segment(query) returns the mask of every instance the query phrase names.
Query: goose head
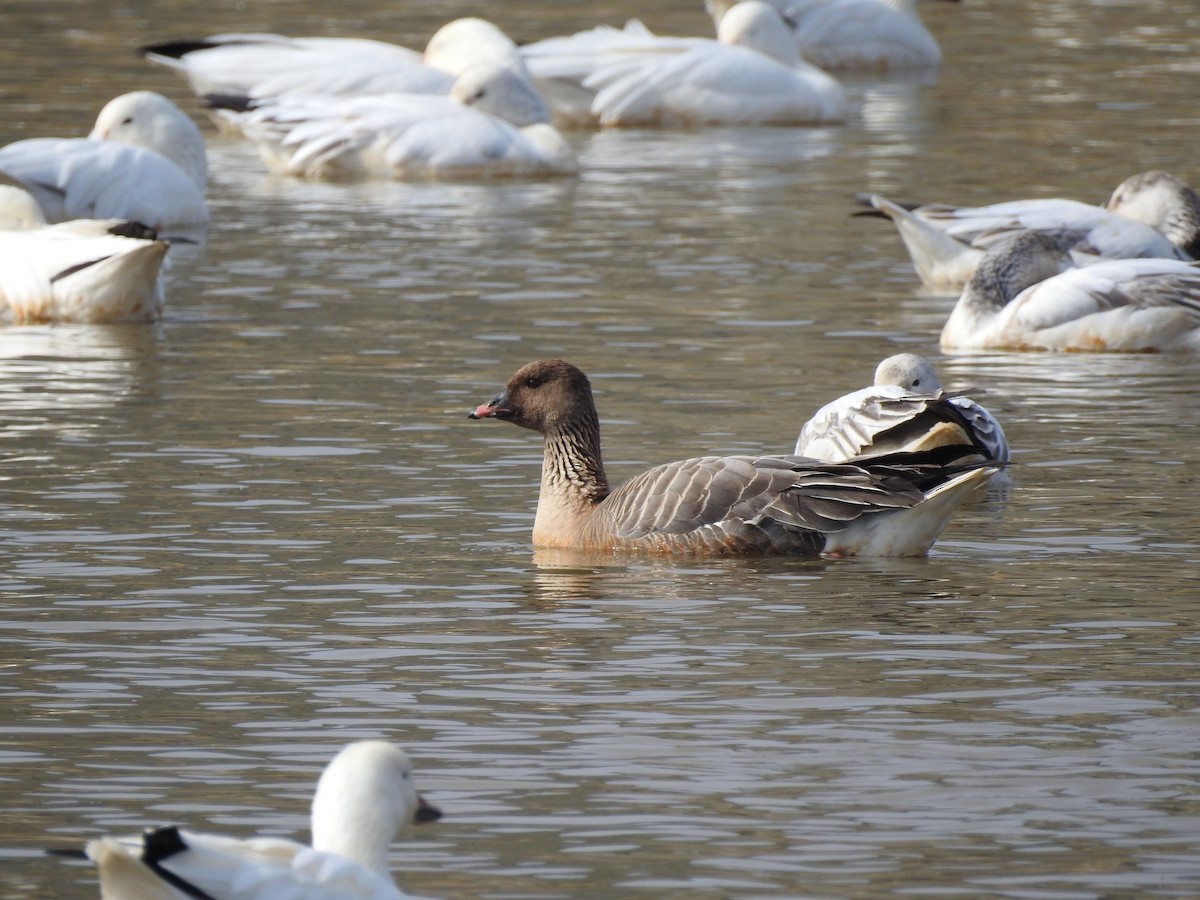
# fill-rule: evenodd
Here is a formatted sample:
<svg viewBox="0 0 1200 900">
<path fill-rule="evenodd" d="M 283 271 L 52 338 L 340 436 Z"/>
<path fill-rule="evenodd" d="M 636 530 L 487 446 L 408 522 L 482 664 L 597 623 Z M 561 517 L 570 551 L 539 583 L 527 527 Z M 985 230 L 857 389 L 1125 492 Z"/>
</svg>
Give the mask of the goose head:
<svg viewBox="0 0 1200 900">
<path fill-rule="evenodd" d="M 1164 171 L 1154 170 L 1132 175 L 1116 188 L 1105 206 L 1108 211 L 1145 224 L 1161 232 L 1174 244 L 1192 257 L 1200 256 L 1200 196 L 1183 180 Z"/>
<path fill-rule="evenodd" d="M 936 395 L 942 391 L 940 380 L 932 364 L 923 357 L 908 353 L 900 353 L 884 359 L 877 367 L 874 378 L 874 386 L 879 387 L 890 385 L 895 385 L 916 393 Z"/>
<path fill-rule="evenodd" d="M 468 415 L 472 419 L 495 418 L 509 421 L 519 426 L 547 435 L 582 426 L 587 430 L 598 430 L 598 417 L 589 380 L 581 370 L 564 360 L 548 359 L 529 363 L 517 371 L 499 394 L 487 403 L 481 405 Z"/>
<path fill-rule="evenodd" d="M 963 297 L 980 306 L 1001 309 L 1026 289 L 1074 267 L 1075 263 L 1068 251 L 1053 235 L 1044 232 L 1025 230 L 998 242 L 986 251 L 976 270 L 964 288 Z"/>
<path fill-rule="evenodd" d="M 742 0 L 722 15 L 717 30 L 717 41 L 729 45 L 740 46 L 754 50 L 789 66 L 799 66 L 801 60 L 793 34 L 779 11 L 771 4 L 757 0 Z"/>
<path fill-rule="evenodd" d="M 43 211 L 33 196 L 21 187 L 4 183 L 0 179 L 0 230 L 32 230 L 46 225 Z"/>
<path fill-rule="evenodd" d="M 202 192 L 207 185 L 207 165 L 203 135 L 193 121 L 166 97 L 152 91 L 137 91 L 119 96 L 108 102 L 100 112 L 89 138 L 96 140 L 109 140 L 151 150 L 169 159 L 188 175 Z"/>
<path fill-rule="evenodd" d="M 451 96 L 461 103 L 502 119 L 519 128 L 531 125 L 549 123 L 551 118 L 549 108 L 527 77 L 511 67 L 484 61 L 469 68 L 459 76 L 451 90 Z"/>
<path fill-rule="evenodd" d="M 452 21 L 442 26 L 429 41 L 423 55 L 424 64 L 458 77 L 474 64 L 489 62 L 527 74 L 524 61 L 517 46 L 500 28 L 482 18 L 464 17 Z"/>
<path fill-rule="evenodd" d="M 442 814 L 420 796 L 413 783 L 412 767 L 407 754 L 388 741 L 371 740 L 351 744 L 338 753 L 325 769 L 318 782 L 312 805 L 312 846 L 317 850 L 335 853 L 357 862 L 385 878 L 391 878 L 388 862 L 388 848 L 404 824 L 436 821 Z"/>
</svg>

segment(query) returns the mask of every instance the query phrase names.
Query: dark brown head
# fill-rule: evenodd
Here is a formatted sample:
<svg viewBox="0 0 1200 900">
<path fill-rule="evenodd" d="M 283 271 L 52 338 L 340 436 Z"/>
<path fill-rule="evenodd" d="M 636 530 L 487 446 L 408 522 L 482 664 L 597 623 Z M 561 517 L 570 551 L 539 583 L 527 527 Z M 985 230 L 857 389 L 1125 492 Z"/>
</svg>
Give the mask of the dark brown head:
<svg viewBox="0 0 1200 900">
<path fill-rule="evenodd" d="M 570 424 L 593 423 L 598 421 L 590 384 L 583 371 L 563 360 L 549 359 L 528 363 L 517 372 L 498 395 L 469 414 L 472 419 L 495 418 L 508 420 L 517 425 L 545 434 L 557 431 Z"/>
</svg>

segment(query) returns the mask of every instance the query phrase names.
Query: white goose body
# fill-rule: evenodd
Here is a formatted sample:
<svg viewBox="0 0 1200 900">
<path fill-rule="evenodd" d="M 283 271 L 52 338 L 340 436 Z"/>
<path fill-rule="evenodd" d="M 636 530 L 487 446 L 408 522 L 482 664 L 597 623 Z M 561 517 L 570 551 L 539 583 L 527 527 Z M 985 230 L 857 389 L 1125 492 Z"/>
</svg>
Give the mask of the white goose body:
<svg viewBox="0 0 1200 900">
<path fill-rule="evenodd" d="M 725 16 L 717 39 L 658 37 L 634 19 L 621 30 L 606 27 L 524 46 L 523 55 L 535 79 L 552 104 L 565 93 L 568 98 L 555 112 L 569 119 L 577 116 L 579 97 L 589 98 L 588 116 L 602 125 L 798 124 L 836 122 L 844 119 L 844 91 L 832 77 L 799 59 L 782 18 L 770 4 L 747 0 Z"/>
<path fill-rule="evenodd" d="M 193 122 L 167 99 L 151 92 L 141 91 L 116 97 L 103 108 L 89 138 L 36 138 L 19 141 L 0 148 L 0 172 L 18 181 L 35 196 L 48 222 L 95 218 L 136 220 L 159 231 L 205 225 L 209 218 L 204 196 L 207 180 L 204 138 Z"/>
<path fill-rule="evenodd" d="M 184 900 L 202 897 L 220 900 L 401 900 L 407 896 L 392 882 L 386 853 L 399 827 L 407 821 L 435 821 L 441 814 L 422 800 L 413 786 L 407 755 L 385 741 L 361 741 L 345 747 L 322 773 L 313 802 L 313 847 L 278 838 L 239 839 L 190 831 L 171 826 L 153 829 L 135 838 L 100 838 L 87 844 L 86 853 L 98 866 L 103 900 Z"/>
<path fill-rule="evenodd" d="M 942 53 L 936 40 L 918 17 L 914 0 L 770 0 L 786 17 L 800 55 L 809 62 L 827 71 L 887 72 L 937 68 L 942 60 Z M 717 26 L 736 0 L 708 0 L 707 7 Z"/>
<path fill-rule="evenodd" d="M 289 98 L 365 96 L 396 93 L 448 95 L 456 78 L 473 65 L 489 62 L 522 71 L 522 59 L 514 43 L 497 26 L 478 18 L 463 18 L 450 22 L 433 35 L 424 53 L 381 41 L 360 38 L 306 37 L 293 38 L 275 34 L 220 34 L 197 40 L 153 45 L 143 49 L 147 59 L 180 74 L 198 96 L 246 97 L 252 100 Z"/>
<path fill-rule="evenodd" d="M 1119 185 L 1104 208 L 1068 199 L 1036 199 L 1011 201 L 979 207 L 958 207 L 935 203 L 908 209 L 878 195 L 865 195 L 859 200 L 893 221 L 918 274 L 926 286 L 936 290 L 957 291 L 967 282 L 988 247 L 1018 230 L 1033 230 L 1051 234 L 1068 248 L 1081 266 L 1104 259 L 1152 258 L 1189 259 L 1200 252 L 1200 198 L 1181 180 L 1160 170 L 1137 174 Z"/>
<path fill-rule="evenodd" d="M 1007 463 L 1011 453 L 1001 425 L 987 409 L 967 397 L 946 395 L 931 363 L 922 357 L 903 352 L 883 360 L 877 367 L 873 385 L 845 395 L 823 406 L 802 426 L 793 453 L 835 463 L 865 454 L 912 452 L 943 446 L 963 446 L 964 457 L 976 457 Z"/>
<path fill-rule="evenodd" d="M 0 184 L 0 276 L 0 307 L 6 308 L 9 319 L 18 324 L 67 322 L 82 323 L 148 322 L 157 318 L 163 305 L 161 273 L 168 246 L 148 235 L 140 225 L 114 220 L 79 220 L 46 226 L 33 196 L 17 188 Z"/>
<path fill-rule="evenodd" d="M 507 68 L 484 65 L 469 70 L 457 80 L 451 97 L 405 94 L 352 98 L 312 98 L 262 103 L 260 107 L 238 116 L 240 130 L 255 144 L 270 168 L 283 174 L 314 179 L 405 178 L 464 176 L 532 176 L 570 173 L 576 170 L 575 156 L 559 132 L 548 123 L 549 111 L 527 80 Z"/>
<path fill-rule="evenodd" d="M 1150 352 L 1200 349 L 1200 264 L 1168 259 L 1110 260 L 1078 268 L 1068 253 L 1050 238 L 1035 232 L 1023 232 L 991 247 L 968 282 L 943 329 L 940 343 L 945 350 L 990 349 Z"/>
</svg>

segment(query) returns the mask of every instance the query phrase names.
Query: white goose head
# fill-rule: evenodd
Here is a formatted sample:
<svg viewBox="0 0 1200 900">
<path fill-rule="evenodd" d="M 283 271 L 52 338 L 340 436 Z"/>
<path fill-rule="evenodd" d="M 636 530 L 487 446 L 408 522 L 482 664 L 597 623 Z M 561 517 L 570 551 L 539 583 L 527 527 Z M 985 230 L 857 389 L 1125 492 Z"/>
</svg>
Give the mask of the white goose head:
<svg viewBox="0 0 1200 900">
<path fill-rule="evenodd" d="M 451 91 L 451 96 L 463 104 L 507 121 L 518 128 L 550 122 L 550 110 L 530 81 L 520 72 L 508 66 L 485 62 L 469 68 L 457 79 Z"/>
<path fill-rule="evenodd" d="M 801 60 L 793 34 L 778 10 L 770 4 L 759 0 L 744 0 L 729 8 L 721 18 L 717 30 L 717 38 L 721 43 L 749 48 L 790 66 L 799 66 Z"/>
<path fill-rule="evenodd" d="M 351 743 L 336 755 L 320 776 L 312 804 L 312 847 L 317 850 L 335 853 L 357 862 L 387 879 L 391 877 L 388 862 L 388 849 L 400 828 L 408 822 L 428 822 L 440 818 L 441 813 L 418 794 L 412 778 L 412 767 L 407 754 L 390 742 L 378 740 Z"/>
<path fill-rule="evenodd" d="M 877 367 L 874 378 L 874 385 L 878 387 L 894 385 L 915 393 L 937 395 L 942 391 L 940 380 L 932 364 L 923 357 L 908 353 L 900 353 L 884 359 Z"/>
<path fill-rule="evenodd" d="M 109 140 L 149 149 L 174 162 L 203 192 L 207 183 L 207 165 L 203 135 L 193 121 L 165 96 L 149 91 L 137 91 L 119 96 L 108 102 L 99 114 L 89 138 L 99 140 Z"/>
</svg>

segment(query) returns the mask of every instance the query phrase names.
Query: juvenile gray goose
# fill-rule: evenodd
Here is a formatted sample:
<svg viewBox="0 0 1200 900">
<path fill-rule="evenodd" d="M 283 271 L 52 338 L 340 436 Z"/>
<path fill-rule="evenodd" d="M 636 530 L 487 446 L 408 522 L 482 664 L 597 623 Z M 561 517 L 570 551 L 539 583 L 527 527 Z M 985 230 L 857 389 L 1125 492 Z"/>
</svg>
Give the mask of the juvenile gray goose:
<svg viewBox="0 0 1200 900">
<path fill-rule="evenodd" d="M 678 461 L 651 468 L 611 491 L 601 457 L 599 420 L 588 379 L 580 369 L 560 359 L 533 361 L 520 369 L 494 399 L 475 408 L 470 419 L 500 418 L 543 434 L 545 448 L 540 493 L 532 537 L 534 546 L 603 551 L 630 551 L 670 555 L 742 555 L 917 556 L 926 554 L 956 508 L 998 469 L 989 463 L 946 466 L 945 458 L 959 455 L 958 448 L 889 454 L 842 464 L 828 464 L 797 456 L 709 456 Z"/>
</svg>

